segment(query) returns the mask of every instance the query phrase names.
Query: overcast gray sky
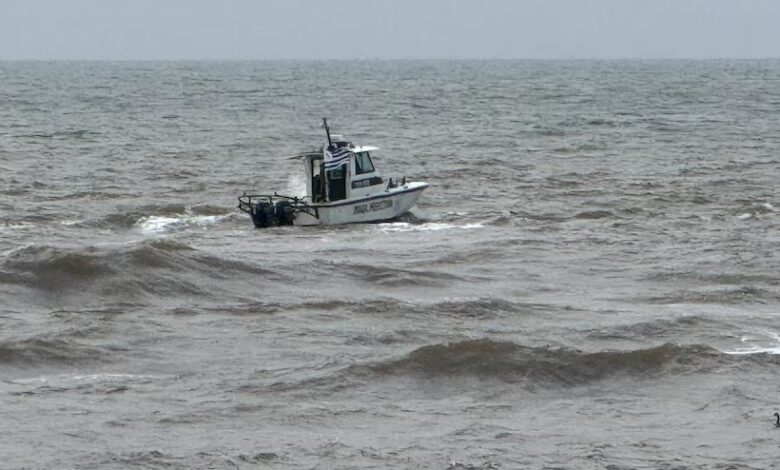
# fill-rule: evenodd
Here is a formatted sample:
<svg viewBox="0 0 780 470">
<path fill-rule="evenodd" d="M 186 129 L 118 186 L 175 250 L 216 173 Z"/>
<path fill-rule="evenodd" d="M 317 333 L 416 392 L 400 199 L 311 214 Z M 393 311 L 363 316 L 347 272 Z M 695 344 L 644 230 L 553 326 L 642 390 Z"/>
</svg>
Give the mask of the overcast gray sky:
<svg viewBox="0 0 780 470">
<path fill-rule="evenodd" d="M 531 58 L 755 58 L 780 57 L 780 0 L 0 0 L 0 59 L 291 59 Z"/>
</svg>

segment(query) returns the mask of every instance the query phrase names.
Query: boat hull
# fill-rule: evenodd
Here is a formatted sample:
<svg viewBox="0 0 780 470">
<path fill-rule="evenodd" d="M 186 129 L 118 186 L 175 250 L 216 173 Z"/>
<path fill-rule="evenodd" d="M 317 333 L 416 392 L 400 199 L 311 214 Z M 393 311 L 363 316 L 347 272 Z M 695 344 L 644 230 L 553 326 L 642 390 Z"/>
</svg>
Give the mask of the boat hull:
<svg viewBox="0 0 780 470">
<path fill-rule="evenodd" d="M 324 204 L 316 204 L 312 205 L 316 210 L 316 215 L 306 212 L 297 213 L 293 221 L 293 225 L 336 225 L 354 223 L 374 222 L 396 218 L 408 212 L 416 203 L 429 184 L 418 182 L 410 182 L 405 185 L 390 189 L 381 193 L 357 199 L 352 199 Z"/>
</svg>

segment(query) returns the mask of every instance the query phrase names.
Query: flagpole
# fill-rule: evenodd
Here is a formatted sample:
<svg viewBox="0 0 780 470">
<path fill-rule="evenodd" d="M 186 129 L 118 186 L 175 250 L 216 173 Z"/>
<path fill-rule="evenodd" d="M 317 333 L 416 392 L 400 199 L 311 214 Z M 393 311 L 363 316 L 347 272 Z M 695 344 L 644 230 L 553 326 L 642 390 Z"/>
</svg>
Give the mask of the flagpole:
<svg viewBox="0 0 780 470">
<path fill-rule="evenodd" d="M 323 192 L 326 203 L 330 201 L 330 197 L 328 172 L 325 169 L 324 160 L 323 160 L 321 168 L 322 179 L 323 183 Z M 323 124 L 325 128 L 327 136 L 328 142 L 328 148 L 324 149 L 323 154 L 323 159 L 326 159 L 328 154 L 329 148 L 333 147 L 330 135 L 330 131 L 328 126 L 326 118 L 323 118 Z"/>
</svg>

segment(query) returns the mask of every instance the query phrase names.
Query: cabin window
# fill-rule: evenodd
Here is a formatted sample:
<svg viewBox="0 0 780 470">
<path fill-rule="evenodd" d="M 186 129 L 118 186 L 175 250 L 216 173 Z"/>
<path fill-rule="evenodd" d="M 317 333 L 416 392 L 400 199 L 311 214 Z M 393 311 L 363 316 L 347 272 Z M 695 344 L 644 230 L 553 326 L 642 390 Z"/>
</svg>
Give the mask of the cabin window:
<svg viewBox="0 0 780 470">
<path fill-rule="evenodd" d="M 359 152 L 355 154 L 355 174 L 361 174 L 374 172 L 375 170 L 368 152 Z"/>
</svg>

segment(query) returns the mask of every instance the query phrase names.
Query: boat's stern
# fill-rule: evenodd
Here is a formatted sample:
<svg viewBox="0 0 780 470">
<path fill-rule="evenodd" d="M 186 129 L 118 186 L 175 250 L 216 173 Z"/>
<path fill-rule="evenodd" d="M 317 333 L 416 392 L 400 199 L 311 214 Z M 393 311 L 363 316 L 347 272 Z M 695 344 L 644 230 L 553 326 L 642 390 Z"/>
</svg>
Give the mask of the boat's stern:
<svg viewBox="0 0 780 470">
<path fill-rule="evenodd" d="M 317 208 L 307 204 L 301 199 L 297 197 L 289 197 L 276 194 L 270 195 L 252 195 L 244 193 L 239 199 L 239 203 L 238 208 L 250 215 L 256 228 L 264 228 L 273 226 L 288 225 L 293 225 L 300 215 L 315 219 L 319 218 Z"/>
</svg>

